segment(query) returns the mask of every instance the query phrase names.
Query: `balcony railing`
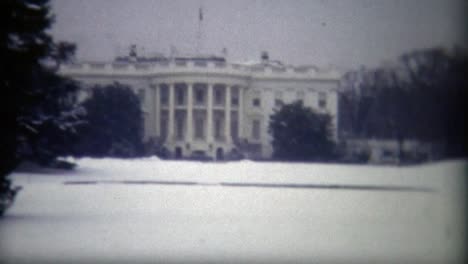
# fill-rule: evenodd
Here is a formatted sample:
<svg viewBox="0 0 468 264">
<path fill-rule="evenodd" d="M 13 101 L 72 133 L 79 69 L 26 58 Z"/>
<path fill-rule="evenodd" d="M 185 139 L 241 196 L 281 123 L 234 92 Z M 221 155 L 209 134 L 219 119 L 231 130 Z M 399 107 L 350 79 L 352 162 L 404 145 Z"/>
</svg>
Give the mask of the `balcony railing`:
<svg viewBox="0 0 468 264">
<path fill-rule="evenodd" d="M 253 65 L 229 64 L 224 62 L 208 61 L 162 61 L 158 62 L 140 62 L 134 63 L 116 62 L 110 63 L 96 62 L 92 62 L 65 64 L 60 67 L 63 74 L 87 74 L 91 75 L 96 74 L 129 74 L 140 75 L 164 73 L 168 74 L 172 72 L 188 72 L 186 73 L 209 72 L 227 74 L 233 74 L 247 77 L 252 76 L 258 77 L 293 78 L 306 78 L 329 79 L 339 80 L 341 76 L 337 71 L 331 70 L 320 70 L 314 66 L 302 66 L 298 67 L 286 66 L 282 67 L 265 65 Z"/>
</svg>

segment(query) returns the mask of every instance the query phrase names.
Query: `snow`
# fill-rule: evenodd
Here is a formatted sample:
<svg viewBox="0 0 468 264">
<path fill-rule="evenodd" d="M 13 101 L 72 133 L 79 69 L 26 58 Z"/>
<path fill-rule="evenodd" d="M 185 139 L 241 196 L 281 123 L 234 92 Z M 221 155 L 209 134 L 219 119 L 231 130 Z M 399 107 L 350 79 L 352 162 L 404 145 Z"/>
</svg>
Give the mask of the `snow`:
<svg viewBox="0 0 468 264">
<path fill-rule="evenodd" d="M 467 161 L 450 161 L 411 167 L 259 162 L 247 161 L 216 163 L 177 161 L 165 161 L 152 157 L 132 160 L 106 159 L 68 159 L 79 164 L 74 171 L 18 172 L 11 175 L 15 184 L 23 187 L 14 204 L 0 221 L 0 257 L 11 262 L 117 262 L 277 262 L 303 262 L 338 263 L 361 262 L 447 263 L 460 261 L 464 257 L 465 195 Z M 393 190 L 369 189 L 353 189 L 352 186 L 391 186 Z M 227 182 L 241 186 L 226 186 Z M 297 188 L 285 188 L 293 183 Z M 401 187 L 411 187 L 415 189 L 397 189 Z"/>
</svg>

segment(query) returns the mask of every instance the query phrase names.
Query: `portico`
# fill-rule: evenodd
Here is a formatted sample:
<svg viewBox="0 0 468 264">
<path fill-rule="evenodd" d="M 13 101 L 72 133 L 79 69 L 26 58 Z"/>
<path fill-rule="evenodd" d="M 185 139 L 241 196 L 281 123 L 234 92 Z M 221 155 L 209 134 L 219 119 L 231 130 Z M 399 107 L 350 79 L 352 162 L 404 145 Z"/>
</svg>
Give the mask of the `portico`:
<svg viewBox="0 0 468 264">
<path fill-rule="evenodd" d="M 178 152 L 183 156 L 189 156 L 196 150 L 198 154 L 204 153 L 208 156 L 212 156 L 221 149 L 222 153 L 226 154 L 235 148 L 234 143 L 242 134 L 242 108 L 244 87 L 240 84 L 233 84 L 209 82 L 185 81 L 155 83 L 151 86 L 155 88 L 156 111 L 155 116 L 157 124 L 157 136 L 166 141 L 166 146 L 174 153 Z"/>
</svg>

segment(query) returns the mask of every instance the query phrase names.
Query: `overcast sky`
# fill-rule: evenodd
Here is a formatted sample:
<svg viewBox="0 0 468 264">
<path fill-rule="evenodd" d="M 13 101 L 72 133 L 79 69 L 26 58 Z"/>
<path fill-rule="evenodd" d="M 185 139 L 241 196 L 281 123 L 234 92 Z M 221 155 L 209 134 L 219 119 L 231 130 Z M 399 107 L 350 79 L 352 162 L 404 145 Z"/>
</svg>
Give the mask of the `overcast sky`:
<svg viewBox="0 0 468 264">
<path fill-rule="evenodd" d="M 233 61 L 245 61 L 258 59 L 262 50 L 268 51 L 271 59 L 278 59 L 289 64 L 313 64 L 321 66 L 334 65 L 347 68 L 356 68 L 362 65 L 372 66 L 397 57 L 405 51 L 436 46 L 449 46 L 463 41 L 466 5 L 464 0 L 346 0 L 266 1 L 238 0 L 198 0 L 192 1 L 164 0 L 52 0 L 52 8 L 57 18 L 52 30 L 55 39 L 71 41 L 78 45 L 77 58 L 84 60 L 111 60 L 120 52 L 124 52 L 132 44 L 136 44 L 147 51 L 168 53 L 172 44 L 179 52 L 194 53 L 196 49 L 200 5 L 203 11 L 201 47 L 203 52 L 220 54 L 224 46 L 228 51 L 229 59 Z"/>
</svg>

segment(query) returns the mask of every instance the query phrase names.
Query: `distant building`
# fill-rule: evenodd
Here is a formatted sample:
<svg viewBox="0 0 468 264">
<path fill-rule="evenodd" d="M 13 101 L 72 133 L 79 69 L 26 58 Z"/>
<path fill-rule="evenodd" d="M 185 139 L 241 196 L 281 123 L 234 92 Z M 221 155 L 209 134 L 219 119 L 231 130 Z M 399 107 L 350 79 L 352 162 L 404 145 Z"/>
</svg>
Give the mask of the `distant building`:
<svg viewBox="0 0 468 264">
<path fill-rule="evenodd" d="M 132 56 L 118 57 L 114 62 L 81 62 L 61 66 L 61 73 L 84 83 L 88 88 L 95 84 L 107 84 L 118 82 L 129 85 L 141 99 L 144 116 L 144 141 L 162 142 L 169 151 L 172 157 L 204 156 L 217 159 L 222 159 L 241 152 L 251 158 L 270 158 L 272 153 L 271 137 L 268 133 L 269 116 L 282 104 L 302 100 L 304 104 L 322 113 L 329 113 L 333 118 L 334 136 L 337 137 L 338 87 L 341 75 L 333 70 L 322 70 L 312 66 L 288 66 L 276 61 L 271 61 L 266 53 L 262 54 L 261 61 L 245 64 L 227 62 L 224 56 L 190 56 L 174 55 L 168 56 L 158 55 L 142 58 L 132 52 Z M 84 89 L 81 100 L 88 96 L 89 90 Z"/>
<path fill-rule="evenodd" d="M 358 161 L 375 164 L 398 164 L 419 163 L 424 161 L 440 159 L 443 155 L 443 146 L 441 142 L 427 142 L 410 139 L 402 141 L 400 146 L 398 141 L 394 139 L 390 139 L 362 138 L 358 139 L 354 138 L 348 138 L 346 141 L 346 152 L 343 160 L 345 160 L 357 162 Z"/>
</svg>

